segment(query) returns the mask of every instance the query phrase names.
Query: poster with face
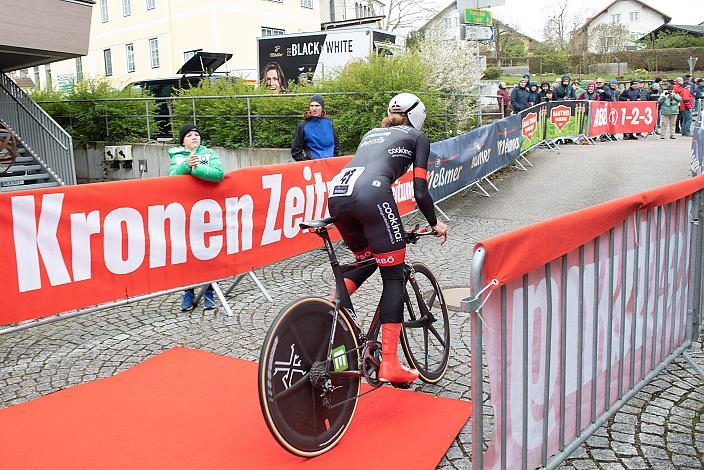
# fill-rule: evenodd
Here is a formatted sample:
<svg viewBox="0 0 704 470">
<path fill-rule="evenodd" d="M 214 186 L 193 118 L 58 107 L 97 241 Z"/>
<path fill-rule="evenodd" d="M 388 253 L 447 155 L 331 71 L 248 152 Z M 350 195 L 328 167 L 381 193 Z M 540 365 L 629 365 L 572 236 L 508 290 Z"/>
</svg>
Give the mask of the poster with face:
<svg viewBox="0 0 704 470">
<path fill-rule="evenodd" d="M 367 29 L 357 30 L 331 30 L 313 34 L 301 34 L 265 37 L 258 40 L 258 55 L 260 82 L 272 92 L 277 93 L 286 88 L 290 80 L 296 83 L 309 83 L 326 78 L 337 72 L 350 63 L 366 60 L 376 44 L 395 43 L 395 36 L 384 32 Z"/>
</svg>

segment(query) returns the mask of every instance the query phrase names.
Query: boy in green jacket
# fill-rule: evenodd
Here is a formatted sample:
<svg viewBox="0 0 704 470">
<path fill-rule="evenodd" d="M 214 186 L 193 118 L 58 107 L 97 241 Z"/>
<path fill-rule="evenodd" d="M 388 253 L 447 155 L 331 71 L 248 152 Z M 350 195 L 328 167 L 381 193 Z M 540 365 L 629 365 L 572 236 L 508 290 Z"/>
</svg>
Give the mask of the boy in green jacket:
<svg viewBox="0 0 704 470">
<path fill-rule="evenodd" d="M 202 145 L 200 132 L 194 124 L 186 124 L 180 128 L 179 135 L 180 146 L 169 148 L 170 165 L 169 176 L 189 174 L 200 179 L 211 182 L 221 182 L 224 177 L 223 167 L 216 152 Z M 184 293 L 180 311 L 191 311 L 194 307 L 193 302 L 195 298 L 194 289 L 187 289 Z M 204 310 L 211 310 L 215 308 L 214 293 L 210 285 L 204 293 Z"/>
<path fill-rule="evenodd" d="M 683 99 L 680 95 L 669 89 L 666 89 L 661 95 L 658 100 L 661 117 L 661 131 L 660 138 L 665 140 L 665 135 L 669 130 L 670 139 L 675 139 L 674 135 L 675 131 L 676 123 L 679 112 L 680 103 Z"/>
</svg>

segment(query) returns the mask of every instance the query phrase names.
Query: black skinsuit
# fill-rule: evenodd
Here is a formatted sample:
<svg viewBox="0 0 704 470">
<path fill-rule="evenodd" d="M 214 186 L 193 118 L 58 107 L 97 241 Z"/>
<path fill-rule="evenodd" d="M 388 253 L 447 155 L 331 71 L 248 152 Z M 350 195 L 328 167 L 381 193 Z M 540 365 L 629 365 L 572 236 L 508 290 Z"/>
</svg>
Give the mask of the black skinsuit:
<svg viewBox="0 0 704 470">
<path fill-rule="evenodd" d="M 413 165 L 414 169 L 414 195 L 418 207 L 432 227 L 437 224 L 432 198 L 428 192 L 427 171 L 430 144 L 426 134 L 409 126 L 396 126 L 388 128 L 371 129 L 363 138 L 354 157 L 333 180 L 329 197 L 329 213 L 337 219 L 335 224 L 349 248 L 354 252 L 357 259 L 362 260 L 374 256 L 380 268 L 384 289 L 380 303 L 382 323 L 401 323 L 403 316 L 402 290 L 403 286 L 403 267 L 406 246 L 403 228 L 397 206 L 394 200 L 391 185 Z M 373 273 L 375 265 L 351 270 L 344 276 L 359 286 Z"/>
</svg>

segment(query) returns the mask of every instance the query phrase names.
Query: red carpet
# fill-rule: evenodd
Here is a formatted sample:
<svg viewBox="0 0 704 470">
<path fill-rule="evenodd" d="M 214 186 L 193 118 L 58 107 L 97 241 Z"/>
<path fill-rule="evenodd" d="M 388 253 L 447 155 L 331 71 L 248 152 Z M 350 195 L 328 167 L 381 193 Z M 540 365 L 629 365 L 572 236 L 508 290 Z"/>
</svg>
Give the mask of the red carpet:
<svg viewBox="0 0 704 470">
<path fill-rule="evenodd" d="M 21 404 L 0 410 L 0 467 L 13 470 L 36 469 L 218 469 L 289 468 L 300 467 L 330 470 L 353 468 L 381 468 L 430 469 L 436 466 L 471 413 L 471 403 L 385 387 L 361 399 L 351 426 L 342 441 L 330 452 L 311 460 L 299 459 L 280 448 L 269 433 L 261 415 L 257 394 L 256 363 L 189 349 L 178 348 L 165 352 L 115 376 L 80 385 Z"/>
</svg>

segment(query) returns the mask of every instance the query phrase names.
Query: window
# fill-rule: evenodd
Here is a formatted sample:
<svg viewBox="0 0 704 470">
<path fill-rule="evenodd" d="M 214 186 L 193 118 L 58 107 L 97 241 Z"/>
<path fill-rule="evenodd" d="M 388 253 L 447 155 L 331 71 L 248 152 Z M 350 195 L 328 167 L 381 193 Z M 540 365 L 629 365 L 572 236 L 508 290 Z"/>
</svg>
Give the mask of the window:
<svg viewBox="0 0 704 470">
<path fill-rule="evenodd" d="M 264 27 L 261 27 L 261 33 L 262 37 L 271 36 L 281 35 L 285 34 L 285 30 L 276 28 L 266 27 L 262 26 Z"/>
<path fill-rule="evenodd" d="M 313 0 L 301 0 L 301 7 L 313 9 Z"/>
<path fill-rule="evenodd" d="M 629 18 L 631 22 L 638 22 L 639 20 L 639 13 L 638 11 L 634 11 L 629 14 Z"/>
<path fill-rule="evenodd" d="M 160 65 L 159 61 L 159 57 L 158 38 L 150 38 L 149 41 L 150 58 L 151 68 L 158 68 Z"/>
<path fill-rule="evenodd" d="M 104 63 L 105 75 L 107 76 L 111 76 L 112 74 L 112 68 L 111 49 L 105 49 L 104 51 L 103 49 Z"/>
<path fill-rule="evenodd" d="M 34 77 L 35 87 L 36 89 L 40 89 L 40 71 L 38 66 L 34 67 Z"/>
<path fill-rule="evenodd" d="M 78 56 L 75 60 L 76 72 L 76 80 L 80 82 L 83 78 L 82 62 L 82 58 Z"/>
<path fill-rule="evenodd" d="M 619 14 L 612 14 L 611 16 L 612 22 L 613 24 L 617 24 L 620 23 L 621 15 Z"/>
<path fill-rule="evenodd" d="M 184 62 L 188 61 L 191 58 L 197 53 L 200 52 L 202 52 L 203 49 L 195 49 L 197 50 L 193 50 L 184 52 Z"/>
<path fill-rule="evenodd" d="M 128 73 L 135 72 L 134 46 L 131 42 L 130 44 L 126 44 L 125 48 L 126 54 L 126 59 L 127 71 Z"/>
<path fill-rule="evenodd" d="M 156 8 L 156 0 L 146 0 L 146 8 L 147 10 L 151 10 Z"/>
<path fill-rule="evenodd" d="M 448 17 L 444 18 L 444 25 L 445 29 L 454 29 L 459 27 L 459 18 L 457 17 Z"/>
<path fill-rule="evenodd" d="M 107 0 L 100 0 L 100 8 L 101 22 L 104 23 L 108 22 L 109 18 L 108 13 L 108 7 Z"/>
<path fill-rule="evenodd" d="M 131 0 L 122 0 L 122 2 L 123 16 L 126 17 L 131 15 Z"/>
</svg>

